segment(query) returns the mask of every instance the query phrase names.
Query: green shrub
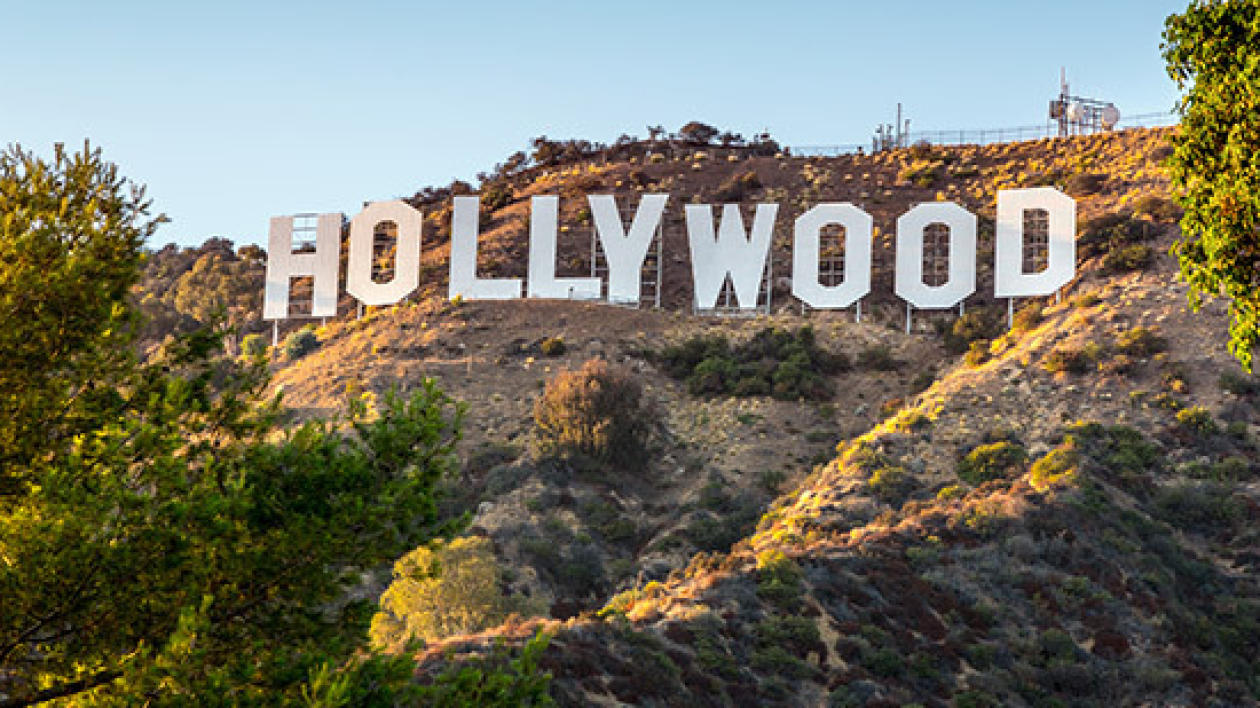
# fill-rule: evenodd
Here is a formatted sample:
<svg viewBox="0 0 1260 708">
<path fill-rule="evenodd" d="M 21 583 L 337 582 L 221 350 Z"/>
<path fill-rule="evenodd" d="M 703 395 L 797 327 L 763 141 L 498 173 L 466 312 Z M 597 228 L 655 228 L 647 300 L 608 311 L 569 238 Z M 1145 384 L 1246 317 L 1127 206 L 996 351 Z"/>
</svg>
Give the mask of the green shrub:
<svg viewBox="0 0 1260 708">
<path fill-rule="evenodd" d="M 1231 486 L 1209 482 L 1205 483 L 1182 483 L 1161 489 L 1155 498 L 1154 505 L 1161 518 L 1184 526 L 1213 528 L 1231 526 L 1242 519 L 1245 513 L 1243 506 L 1234 495 Z"/>
<path fill-rule="evenodd" d="M 1252 477 L 1252 463 L 1246 458 L 1238 456 L 1230 456 L 1218 461 L 1212 465 L 1212 478 L 1219 481 L 1242 481 Z"/>
<path fill-rule="evenodd" d="M 1252 477 L 1252 463 L 1246 458 L 1239 456 L 1229 456 L 1211 464 L 1196 460 L 1179 467 L 1178 471 L 1188 477 L 1219 482 L 1234 482 L 1247 480 Z"/>
<path fill-rule="evenodd" d="M 396 652 L 415 639 L 430 641 L 451 635 L 478 631 L 502 622 L 510 612 L 541 613 L 542 607 L 531 606 L 522 596 L 506 597 L 500 589 L 502 574 L 489 539 L 474 536 L 457 538 L 449 542 L 438 541 L 414 550 L 395 563 L 392 582 L 381 596 L 379 612 L 373 617 L 370 634 L 373 645 Z"/>
<path fill-rule="evenodd" d="M 967 454 L 957 467 L 958 477 L 974 486 L 977 486 L 991 480 L 1011 476 L 1020 472 L 1027 461 L 1027 453 L 1023 446 L 1010 441 L 1002 440 L 977 447 Z"/>
<path fill-rule="evenodd" d="M 631 541 L 638 536 L 638 527 L 632 520 L 624 516 L 624 512 L 612 503 L 600 500 L 583 505 L 578 510 L 580 518 L 593 529 L 606 541 L 610 543 L 618 543 Z"/>
<path fill-rule="evenodd" d="M 1176 414 L 1177 423 L 1183 428 L 1200 437 L 1207 437 L 1218 433 L 1220 429 L 1209 410 L 1202 406 L 1196 405 L 1179 410 Z"/>
<path fill-rule="evenodd" d="M 1138 200 L 1134 205 L 1134 213 L 1139 214 L 1144 214 L 1159 222 L 1174 223 L 1181 218 L 1182 212 L 1175 202 L 1170 199 L 1154 195 L 1148 195 Z"/>
<path fill-rule="evenodd" d="M 285 339 L 283 346 L 286 357 L 290 359 L 296 359 L 316 349 L 319 345 L 319 341 L 313 329 L 308 326 L 291 333 Z"/>
<path fill-rule="evenodd" d="M 244 357 L 254 358 L 262 356 L 266 353 L 268 346 L 265 339 L 262 335 L 254 333 L 255 334 L 249 334 L 242 338 L 240 347 L 241 353 Z"/>
<path fill-rule="evenodd" d="M 1030 471 L 1029 481 L 1032 486 L 1039 491 L 1045 491 L 1053 486 L 1073 484 L 1079 477 L 1080 456 L 1076 449 L 1070 446 L 1056 448 L 1034 462 Z"/>
<path fill-rule="evenodd" d="M 1117 334 L 1115 345 L 1116 350 L 1127 355 L 1138 357 L 1148 357 L 1163 351 L 1167 348 L 1167 342 L 1152 329 L 1144 327 L 1136 327 Z"/>
<path fill-rule="evenodd" d="M 1134 371 L 1137 366 L 1138 362 L 1134 357 L 1127 354 L 1118 353 L 1099 363 L 1098 367 L 1101 372 L 1111 374 L 1126 375 Z"/>
<path fill-rule="evenodd" d="M 1141 482 L 1149 477 L 1149 473 L 1160 466 L 1161 454 L 1159 448 L 1148 440 L 1137 430 L 1124 426 L 1106 426 L 1096 422 L 1087 422 L 1071 425 L 1065 435 L 1063 446 L 1079 452 L 1082 463 L 1089 471 L 1123 483 Z"/>
<path fill-rule="evenodd" d="M 932 421 L 931 417 L 918 410 L 907 410 L 895 421 L 897 430 L 905 432 L 915 431 L 924 429 L 931 425 Z"/>
<path fill-rule="evenodd" d="M 1063 372 L 1075 374 L 1082 374 L 1089 371 L 1093 362 L 1088 352 L 1082 349 L 1067 347 L 1060 347 L 1051 351 L 1042 361 L 1042 367 L 1047 371 L 1053 373 L 1059 373 Z"/>
<path fill-rule="evenodd" d="M 1232 394 L 1240 396 L 1254 396 L 1260 393 L 1260 377 L 1254 375 L 1230 371 L 1226 371 L 1220 375 L 1219 384 L 1222 389 Z"/>
<path fill-rule="evenodd" d="M 1188 368 L 1183 362 L 1175 361 L 1164 361 L 1161 365 L 1161 372 L 1160 381 L 1163 388 L 1176 393 L 1188 393 L 1190 389 Z"/>
<path fill-rule="evenodd" d="M 913 394 L 921 393 L 931 387 L 936 380 L 938 374 L 934 369 L 927 371 L 922 371 L 914 376 L 910 384 L 910 393 Z"/>
<path fill-rule="evenodd" d="M 930 188 L 940 179 L 943 173 L 943 163 L 939 161 L 926 161 L 908 165 L 900 171 L 898 176 L 900 180 L 912 183 L 921 188 Z"/>
<path fill-rule="evenodd" d="M 319 705 L 421 705 L 462 707 L 481 706 L 547 706 L 555 704 L 549 692 L 552 675 L 539 667 L 539 661 L 550 640 L 550 635 L 540 632 L 524 646 L 515 658 L 507 650 L 497 646 L 487 658 L 454 663 L 425 686 L 418 689 L 418 701 L 342 702 L 334 700 Z"/>
<path fill-rule="evenodd" d="M 1077 646 L 1071 635 L 1064 631 L 1057 629 L 1047 629 L 1038 638 L 1038 647 L 1044 661 L 1048 662 L 1057 660 L 1067 662 L 1075 661 L 1077 650 Z"/>
<path fill-rule="evenodd" d="M 968 367 L 975 368 L 980 366 L 986 362 L 990 357 L 989 344 L 987 340 L 972 341 L 968 350 L 964 356 L 964 362 Z"/>
<path fill-rule="evenodd" d="M 726 551 L 735 543 L 753 531 L 761 514 L 761 506 L 751 497 L 744 495 L 733 497 L 728 494 L 724 485 L 714 481 L 701 489 L 698 505 L 703 509 L 712 512 L 712 516 L 702 516 L 691 523 L 686 530 L 686 535 L 700 551 Z"/>
<path fill-rule="evenodd" d="M 997 653 L 997 649 L 994 645 L 988 644 L 975 644 L 967 647 L 966 652 L 966 656 L 969 663 L 975 668 L 983 671 L 992 665 Z"/>
<path fill-rule="evenodd" d="M 510 185 L 505 182 L 499 182 L 488 186 L 482 190 L 481 197 L 481 204 L 482 208 L 490 211 L 494 211 L 502 208 L 510 204 L 513 200 L 513 191 Z"/>
<path fill-rule="evenodd" d="M 787 478 L 787 474 L 781 470 L 764 470 L 758 476 L 758 483 L 766 492 L 773 495 L 777 495 L 781 487 Z"/>
<path fill-rule="evenodd" d="M 757 570 L 757 597 L 785 611 L 794 610 L 799 605 L 803 592 L 803 573 L 798 564 L 781 551 L 772 549 L 758 553 L 756 564 Z"/>
<path fill-rule="evenodd" d="M 570 459 L 579 456 L 600 462 L 637 470 L 647 463 L 648 415 L 643 407 L 641 386 L 628 372 L 611 366 L 603 359 L 590 359 L 577 371 L 564 370 L 550 380 L 533 408 L 540 453 L 544 455 Z"/>
<path fill-rule="evenodd" d="M 821 639 L 816 620 L 808 617 L 790 616 L 772 616 L 759 622 L 754 629 L 757 642 L 764 646 L 776 646 L 785 648 L 802 655 L 816 647 Z"/>
<path fill-rule="evenodd" d="M 739 375 L 739 370 L 731 358 L 709 357 L 697 364 L 686 379 L 688 391 L 693 395 L 721 394 L 740 389 L 743 382 Z M 746 384 L 742 387 L 745 395 L 756 395 L 752 385 Z M 764 392 L 768 394 L 769 384 L 763 381 Z"/>
<path fill-rule="evenodd" d="M 783 400 L 824 400 L 832 396 L 832 388 L 827 376 L 847 370 L 850 364 L 845 356 L 828 352 L 817 345 L 813 329 L 807 326 L 793 332 L 775 328 L 766 328 L 756 333 L 749 341 L 733 347 L 726 338 L 718 336 L 696 337 L 668 347 L 652 357 L 666 373 L 675 378 L 684 380 L 691 395 L 732 395 L 741 396 L 770 395 Z"/>
<path fill-rule="evenodd" d="M 1105 254 L 1102 264 L 1103 272 L 1110 274 L 1116 274 L 1135 271 L 1144 270 L 1153 262 L 1155 255 L 1154 249 L 1148 245 L 1140 244 L 1132 244 L 1114 248 Z"/>
<path fill-rule="evenodd" d="M 862 665 L 876 675 L 881 677 L 888 678 L 899 676 L 905 671 L 905 661 L 897 650 L 890 648 L 882 648 L 864 655 L 862 659 Z"/>
<path fill-rule="evenodd" d="M 816 668 L 778 646 L 757 647 L 752 653 L 752 667 L 759 672 L 771 675 L 794 679 L 808 679 L 816 673 Z"/>
<path fill-rule="evenodd" d="M 890 347 L 886 345 L 876 345 L 864 349 L 857 355 L 857 365 L 862 368 L 877 371 L 892 371 L 898 369 L 902 363 L 894 357 Z"/>
<path fill-rule="evenodd" d="M 974 308 L 954 320 L 944 335 L 944 342 L 947 350 L 955 354 L 966 352 L 974 342 L 992 339 L 998 336 L 1003 332 L 1004 324 L 1003 318 L 994 310 L 989 308 Z"/>
<path fill-rule="evenodd" d="M 1034 301 L 1022 307 L 1014 313 L 1012 324 L 1012 329 L 1017 332 L 1027 332 L 1037 327 L 1041 322 L 1043 318 L 1043 307 Z"/>
<path fill-rule="evenodd" d="M 562 355 L 566 352 L 567 348 L 563 338 L 558 336 L 545 338 L 540 342 L 539 349 L 543 355 L 553 357 Z"/>
<path fill-rule="evenodd" d="M 555 575 L 557 582 L 571 594 L 578 597 L 586 597 L 603 592 L 606 574 L 600 554 L 594 545 L 579 540 L 570 545 Z"/>
<path fill-rule="evenodd" d="M 918 483 L 915 477 L 899 466 L 887 466 L 876 469 L 868 479 L 868 485 L 872 493 L 882 501 L 895 505 L 899 504 L 918 487 Z"/>
<path fill-rule="evenodd" d="M 1158 235 L 1159 229 L 1155 224 L 1144 220 L 1132 218 L 1132 214 L 1125 212 L 1113 212 L 1084 222 L 1078 230 L 1080 234 L 1077 243 L 1078 254 L 1082 258 L 1090 258 L 1103 255 L 1129 245 L 1147 241 Z"/>
</svg>

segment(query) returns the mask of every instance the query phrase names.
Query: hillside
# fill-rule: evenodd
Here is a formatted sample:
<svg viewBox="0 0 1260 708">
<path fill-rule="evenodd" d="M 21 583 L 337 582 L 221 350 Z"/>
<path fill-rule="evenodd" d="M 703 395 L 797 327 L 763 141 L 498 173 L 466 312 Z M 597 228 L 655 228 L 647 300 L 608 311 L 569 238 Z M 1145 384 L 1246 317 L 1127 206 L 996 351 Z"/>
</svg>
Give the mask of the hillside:
<svg viewBox="0 0 1260 708">
<path fill-rule="evenodd" d="M 495 636 L 526 637 L 541 623 L 556 634 L 542 659 L 560 703 L 867 705 L 1251 704 L 1260 690 L 1257 522 L 1260 511 L 1256 446 L 1260 382 L 1241 374 L 1227 351 L 1224 302 L 1191 314 L 1168 249 L 1177 234 L 1160 167 L 1164 130 L 982 147 L 916 148 L 877 155 L 822 158 L 722 156 L 716 148 L 660 160 L 640 158 L 538 169 L 512 177 L 482 230 L 483 270 L 494 275 L 523 276 L 529 195 L 560 193 L 562 206 L 561 275 L 587 274 L 591 231 L 583 225 L 581 194 L 662 191 L 677 196 L 783 202 L 773 254 L 777 274 L 790 265 L 790 219 L 819 201 L 853 201 L 873 214 L 877 230 L 874 285 L 861 324 L 849 312 L 807 313 L 776 293 L 776 314 L 749 319 L 696 318 L 686 313 L 690 274 L 679 203 L 670 204 L 665 231 L 665 309 L 639 310 L 566 302 L 445 303 L 444 206 L 426 210 L 425 291 L 412 302 L 320 327 L 318 350 L 276 365 L 275 382 L 298 417 L 336 411 L 346 396 L 379 395 L 432 377 L 469 407 L 463 470 L 448 505 L 473 512 L 471 532 L 491 538 L 514 591 L 544 599 L 552 619 L 522 622 L 427 649 L 427 671 L 444 666 L 446 650 L 485 652 Z M 631 369 L 654 409 L 653 462 L 639 474 L 558 464 L 535 454 L 531 409 L 547 379 L 594 356 Z M 992 212 L 998 188 L 1057 184 L 1077 198 L 1081 219 L 1078 276 L 1061 301 L 1027 303 L 1011 333 L 991 301 Z M 770 326 L 794 332 L 808 324 L 822 350 L 846 355 L 852 366 L 828 375 L 830 394 L 819 400 L 695 395 L 665 371 L 658 353 L 693 336 L 722 333 L 737 343 Z M 892 293 L 891 225 L 910 205 L 939 198 L 954 200 L 981 215 L 978 287 L 959 326 L 952 314 L 918 314 L 916 333 L 905 335 L 903 309 Z"/>
</svg>

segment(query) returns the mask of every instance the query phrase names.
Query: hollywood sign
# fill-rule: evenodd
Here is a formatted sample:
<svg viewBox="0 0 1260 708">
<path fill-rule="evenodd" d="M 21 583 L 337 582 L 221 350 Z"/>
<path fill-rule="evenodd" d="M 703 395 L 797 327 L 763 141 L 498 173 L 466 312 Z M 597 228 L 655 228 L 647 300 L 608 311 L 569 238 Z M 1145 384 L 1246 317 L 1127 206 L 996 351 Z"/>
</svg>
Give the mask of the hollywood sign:
<svg viewBox="0 0 1260 708">
<path fill-rule="evenodd" d="M 1058 190 L 1046 187 L 998 191 L 994 263 L 994 297 L 1009 298 L 1052 295 L 1075 275 L 1075 201 Z M 457 196 L 453 205 L 448 297 L 469 300 L 506 300 L 522 298 L 600 300 L 606 284 L 596 277 L 557 277 L 556 270 L 559 199 L 555 196 L 534 196 L 531 205 L 527 278 L 481 278 L 477 273 L 480 204 L 477 196 Z M 977 219 L 952 201 L 917 204 L 896 221 L 895 293 L 914 309 L 954 308 L 975 291 Z M 851 203 L 820 203 L 794 220 L 791 293 L 810 308 L 847 309 L 871 291 L 872 216 Z M 685 204 L 685 220 L 692 266 L 694 305 L 697 310 L 715 309 L 725 282 L 730 281 L 738 309 L 755 310 L 766 270 L 778 204 L 757 204 L 750 229 L 746 229 L 738 204 L 724 204 L 716 226 L 711 205 Z M 346 291 L 367 306 L 383 306 L 400 302 L 419 286 L 422 213 L 402 201 L 370 203 L 350 221 Z M 263 318 L 277 320 L 288 319 L 291 278 L 308 276 L 313 282 L 311 317 L 336 316 L 342 214 L 319 214 L 313 251 L 293 252 L 294 216 L 271 218 Z M 607 303 L 639 304 L 644 260 L 661 224 L 668 194 L 644 194 L 627 230 L 613 195 L 587 196 L 595 231 L 607 260 Z M 948 278 L 932 286 L 923 281 L 924 231 L 934 223 L 948 227 Z M 844 227 L 843 273 L 840 284 L 824 285 L 820 280 L 819 257 L 824 227 Z M 395 268 L 390 282 L 377 282 L 371 273 L 376 229 L 388 221 L 396 228 Z M 1037 272 L 1024 271 L 1025 214 L 1036 209 L 1045 224 L 1046 267 Z"/>
</svg>

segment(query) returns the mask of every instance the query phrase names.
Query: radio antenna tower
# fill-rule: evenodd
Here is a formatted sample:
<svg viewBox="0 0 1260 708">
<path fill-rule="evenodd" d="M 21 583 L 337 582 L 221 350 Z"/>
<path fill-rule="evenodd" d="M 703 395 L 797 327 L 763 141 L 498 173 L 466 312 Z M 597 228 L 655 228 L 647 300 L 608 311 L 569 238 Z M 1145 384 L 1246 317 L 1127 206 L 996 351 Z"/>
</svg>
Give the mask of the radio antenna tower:
<svg viewBox="0 0 1260 708">
<path fill-rule="evenodd" d="M 1049 103 L 1049 118 L 1059 124 L 1059 137 L 1090 134 L 1114 129 L 1120 120 L 1120 112 L 1113 103 L 1096 99 L 1081 97 L 1072 95 L 1066 76 L 1065 67 L 1061 67 L 1060 95 Z"/>
</svg>

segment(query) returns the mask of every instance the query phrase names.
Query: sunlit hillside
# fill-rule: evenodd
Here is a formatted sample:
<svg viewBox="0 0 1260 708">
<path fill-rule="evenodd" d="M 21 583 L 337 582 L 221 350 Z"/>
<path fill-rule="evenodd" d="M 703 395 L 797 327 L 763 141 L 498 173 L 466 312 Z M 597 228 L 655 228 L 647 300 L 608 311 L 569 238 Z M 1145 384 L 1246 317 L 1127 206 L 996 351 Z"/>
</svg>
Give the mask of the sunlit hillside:
<svg viewBox="0 0 1260 708">
<path fill-rule="evenodd" d="M 495 275 L 523 276 L 530 195 L 562 195 L 561 275 L 588 273 L 591 235 L 583 194 L 667 192 L 676 200 L 782 203 L 773 255 L 776 274 L 790 275 L 790 219 L 820 201 L 852 201 L 873 214 L 877 229 L 874 285 L 860 324 L 851 312 L 803 312 L 778 281 L 771 314 L 750 319 L 697 317 L 689 313 L 690 271 L 678 202 L 666 214 L 664 308 L 639 310 L 566 302 L 450 303 L 444 298 L 449 211 L 439 197 L 427 205 L 424 291 L 411 302 L 329 322 L 315 331 L 319 346 L 292 359 L 276 353 L 275 382 L 298 417 L 335 411 L 347 396 L 372 399 L 432 377 L 469 407 L 462 470 L 447 504 L 472 513 L 470 532 L 487 537 L 505 571 L 505 592 L 531 598 L 535 619 L 434 645 L 426 671 L 442 665 L 447 648 L 473 652 L 496 636 L 529 637 L 540 624 L 556 635 L 542 657 L 561 703 L 622 702 L 638 704 L 1024 705 L 1113 701 L 1188 705 L 1245 703 L 1257 653 L 1257 385 L 1229 356 L 1223 303 L 1211 301 L 1193 315 L 1169 254 L 1177 217 L 1162 170 L 1165 130 L 978 147 L 910 149 L 842 158 L 753 157 L 711 149 L 533 169 L 483 189 L 500 195 L 483 219 L 482 268 Z M 549 379 L 592 358 L 608 359 L 640 384 L 651 432 L 646 465 L 568 463 L 543 453 L 533 408 Z M 1004 304 L 991 299 L 992 214 L 998 188 L 1058 185 L 1079 203 L 1078 276 L 1059 300 L 1023 301 L 1009 331 Z M 967 315 L 918 313 L 911 335 L 891 283 L 893 223 L 914 202 L 953 199 L 981 216 L 977 293 L 967 303 Z M 805 326 L 836 363 L 819 366 L 819 389 L 704 390 L 671 358 L 697 337 L 725 337 L 734 349 L 769 328 L 796 334 Z"/>
</svg>

